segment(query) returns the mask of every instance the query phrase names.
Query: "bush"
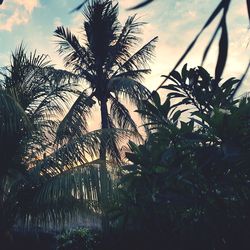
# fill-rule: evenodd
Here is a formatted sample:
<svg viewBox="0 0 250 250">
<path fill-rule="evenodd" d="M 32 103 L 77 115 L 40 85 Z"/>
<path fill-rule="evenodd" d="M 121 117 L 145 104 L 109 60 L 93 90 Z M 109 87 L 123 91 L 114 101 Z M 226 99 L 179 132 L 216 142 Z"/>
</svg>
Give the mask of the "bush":
<svg viewBox="0 0 250 250">
<path fill-rule="evenodd" d="M 138 145 L 132 142 L 129 143 L 130 151 L 125 154 L 131 164 L 124 166 L 121 179 L 118 184 L 118 198 L 115 202 L 112 216 L 116 224 L 125 230 L 129 230 L 142 235 L 153 235 L 162 232 L 166 235 L 165 239 L 171 243 L 173 236 L 176 237 L 175 246 L 180 244 L 180 249 L 188 249 L 216 249 L 236 249 L 245 245 L 249 245 L 250 212 L 250 173 L 249 169 L 250 139 L 250 98 L 233 99 L 233 93 L 238 81 L 232 78 L 222 83 L 217 83 L 202 67 L 188 70 L 185 65 L 181 74 L 173 71 L 171 78 L 174 83 L 164 87 L 168 90 L 167 98 L 163 103 L 158 93 L 153 91 L 151 99 L 144 101 L 144 107 L 139 111 L 147 120 L 145 126 L 148 132 L 148 136 L 144 144 Z"/>
<path fill-rule="evenodd" d="M 81 250 L 85 249 L 88 250 L 92 250 L 96 244 L 97 243 L 96 238 L 96 234 L 95 234 L 89 230 L 84 228 L 78 228 L 80 229 L 76 229 L 68 231 L 67 231 L 57 236 L 57 240 L 58 244 L 57 246 L 57 250 Z"/>
</svg>

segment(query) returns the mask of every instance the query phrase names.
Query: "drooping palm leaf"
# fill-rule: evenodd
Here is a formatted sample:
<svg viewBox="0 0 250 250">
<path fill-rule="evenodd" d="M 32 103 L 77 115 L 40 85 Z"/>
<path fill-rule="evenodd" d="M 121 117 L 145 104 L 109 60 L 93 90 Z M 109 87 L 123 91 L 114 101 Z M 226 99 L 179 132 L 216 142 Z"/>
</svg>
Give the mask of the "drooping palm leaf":
<svg viewBox="0 0 250 250">
<path fill-rule="evenodd" d="M 79 137 L 83 134 L 85 134 L 88 130 L 88 126 L 87 119 L 90 118 L 90 114 L 91 108 L 94 104 L 95 103 L 92 98 L 91 96 L 88 96 L 86 91 L 83 91 L 79 96 L 60 124 L 57 130 L 57 139 L 58 141 L 62 141 L 64 139 L 69 139 L 75 137 L 73 136 L 77 136 Z"/>
<path fill-rule="evenodd" d="M 123 97 L 135 104 L 137 107 L 141 105 L 141 100 L 146 99 L 149 97 L 150 93 L 148 89 L 144 86 L 138 82 L 130 78 L 120 77 L 113 77 L 109 82 L 109 91 L 117 96 Z"/>
<path fill-rule="evenodd" d="M 133 131 L 138 132 L 137 127 L 128 110 L 117 98 L 113 97 L 111 97 L 111 101 L 110 114 L 113 120 L 116 121 L 116 122 L 120 128 L 126 129 L 130 129 Z"/>
<path fill-rule="evenodd" d="M 138 134 L 136 132 L 129 130 L 115 128 L 98 130 L 90 132 L 79 137 L 77 136 L 73 138 L 66 144 L 60 147 L 40 161 L 34 169 L 35 172 L 44 172 L 45 174 L 48 172 L 55 175 L 60 173 L 64 170 L 79 165 L 79 162 L 83 164 L 88 162 L 88 159 L 98 159 L 99 157 L 100 146 L 106 147 L 107 145 L 110 149 L 110 153 L 112 150 L 113 140 L 120 141 L 125 139 L 128 137 L 138 137 Z M 102 145 L 102 141 L 106 143 Z"/>
</svg>

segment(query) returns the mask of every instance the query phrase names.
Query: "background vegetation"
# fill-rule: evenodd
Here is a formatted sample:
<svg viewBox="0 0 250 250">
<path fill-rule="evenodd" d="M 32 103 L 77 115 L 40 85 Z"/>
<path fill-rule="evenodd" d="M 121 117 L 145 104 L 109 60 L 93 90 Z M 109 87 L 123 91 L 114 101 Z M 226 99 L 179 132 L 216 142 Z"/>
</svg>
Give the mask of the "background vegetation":
<svg viewBox="0 0 250 250">
<path fill-rule="evenodd" d="M 11 56 L 10 65 L 1 69 L 0 96 L 0 238 L 6 249 L 20 249 L 14 244 L 15 230 L 36 228 L 36 236 L 42 238 L 37 229 L 44 231 L 53 229 L 59 232 L 68 222 L 80 215 L 99 217 L 101 226 L 91 223 L 92 230 L 82 229 L 72 230 L 47 239 L 52 249 L 175 249 L 242 249 L 249 245 L 250 223 L 249 218 L 249 202 L 250 100 L 247 95 L 235 99 L 235 94 L 245 78 L 249 64 L 241 79 L 231 78 L 223 81 L 221 77 L 227 60 L 228 40 L 226 17 L 231 1 L 222 0 L 175 66 L 156 91 L 150 93 L 142 83 L 144 75 L 151 72 L 147 63 L 152 57 L 157 37 L 135 50 L 140 41 L 137 34 L 143 24 L 133 16 L 128 18 L 123 27 L 118 20 L 118 5 L 110 1 L 92 1 L 86 7 L 82 3 L 76 10 L 84 8 L 84 38 L 80 41 L 66 27 L 58 27 L 54 33 L 58 40 L 58 53 L 64 55 L 66 70 L 56 70 L 44 55 L 39 55 L 35 52 L 29 54 L 21 44 Z M 200 35 L 221 12 L 221 20 L 203 54 L 203 62 L 217 34 L 221 30 L 218 54 L 214 78 L 201 66 L 191 69 L 185 64 L 180 71 L 176 70 L 193 47 Z M 101 115 L 101 130 L 88 131 L 88 121 L 92 107 L 97 104 Z M 132 103 L 143 122 L 144 134 L 143 141 L 136 124 L 123 102 L 126 98 Z M 120 145 L 130 138 L 124 159 Z M 142 7 L 152 1 L 145 1 L 134 8 Z M 73 96 L 77 99 L 72 106 L 70 102 Z"/>
</svg>

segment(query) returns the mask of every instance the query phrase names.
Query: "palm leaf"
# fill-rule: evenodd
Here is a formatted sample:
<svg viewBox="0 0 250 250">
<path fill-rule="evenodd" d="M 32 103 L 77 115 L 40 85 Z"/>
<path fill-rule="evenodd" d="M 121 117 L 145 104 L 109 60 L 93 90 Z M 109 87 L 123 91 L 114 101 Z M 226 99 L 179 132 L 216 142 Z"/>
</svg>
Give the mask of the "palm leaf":
<svg viewBox="0 0 250 250">
<path fill-rule="evenodd" d="M 141 8 L 145 6 L 154 1 L 155 0 L 146 0 L 142 2 L 133 7 L 132 7 L 127 10 L 133 10 Z"/>
<path fill-rule="evenodd" d="M 11 96 L 7 94 L 5 90 L 0 90 L 0 120 L 1 126 L 0 133 L 1 135 L 8 134 L 13 134 L 18 133 L 23 128 L 26 132 L 30 130 L 32 126 L 29 119 L 27 115 L 23 109 L 17 101 Z"/>
<path fill-rule="evenodd" d="M 81 65 L 81 73 L 84 73 L 84 77 L 89 81 L 91 81 L 93 77 L 92 76 L 87 70 L 89 65 L 90 66 L 88 58 L 89 54 L 83 46 L 81 46 L 76 36 L 71 33 L 70 30 L 61 26 L 62 27 L 57 27 L 57 28 L 54 33 L 56 37 L 60 39 L 57 43 L 58 45 L 58 50 L 59 54 L 67 54 L 64 58 L 65 64 L 66 67 L 71 66 L 74 70 L 78 70 L 78 66 L 76 65 Z"/>
<path fill-rule="evenodd" d="M 129 71 L 130 70 L 144 68 L 147 64 L 152 58 L 154 54 L 153 53 L 155 46 L 156 41 L 157 43 L 158 37 L 155 37 L 152 39 L 136 52 L 126 61 L 120 66 L 118 70 L 114 75 L 114 77 L 117 73 L 118 72 L 124 70 L 124 69 Z"/>
<path fill-rule="evenodd" d="M 140 83 L 130 78 L 120 77 L 113 77 L 109 82 L 109 88 L 108 86 L 110 92 L 115 94 L 115 96 L 118 96 L 126 98 L 138 107 L 139 106 L 141 105 L 141 101 L 148 98 L 150 95 L 150 91 L 144 86 Z"/>
<path fill-rule="evenodd" d="M 79 136 L 79 137 L 83 134 L 85 134 L 88 130 L 87 118 L 89 117 L 91 113 L 90 112 L 91 108 L 95 102 L 93 101 L 92 96 L 92 95 L 89 96 L 86 91 L 83 91 L 79 96 L 60 124 L 57 130 L 57 141 L 62 141 L 68 138 L 72 138 L 75 136 Z"/>
<path fill-rule="evenodd" d="M 123 129 L 114 128 L 110 129 L 106 129 L 96 130 L 83 135 L 79 137 L 75 137 L 66 144 L 60 147 L 60 146 L 52 153 L 39 162 L 34 170 L 36 172 L 41 172 L 45 174 L 49 173 L 49 175 L 56 175 L 65 170 L 73 167 L 79 165 L 79 163 L 83 164 L 87 162 L 89 158 L 96 159 L 99 157 L 99 153 L 101 145 L 105 147 L 111 143 L 111 145 L 114 138 L 119 141 L 126 140 L 130 136 L 135 137 L 139 135 L 133 131 Z M 104 140 L 105 145 L 101 144 Z M 112 145 L 109 147 L 111 152 Z"/>
<path fill-rule="evenodd" d="M 119 127 L 125 129 L 130 129 L 133 131 L 138 132 L 137 127 L 137 126 L 131 117 L 129 112 L 127 108 L 116 98 L 112 96 L 111 95 L 111 100 L 110 113 L 112 119 L 116 121 Z"/>
<path fill-rule="evenodd" d="M 139 23 L 136 19 L 136 15 L 133 15 L 126 20 L 125 24 L 122 29 L 117 40 L 114 45 L 111 46 L 110 49 L 108 61 L 106 64 L 107 71 L 108 70 L 114 66 L 119 66 L 126 61 L 131 57 L 130 49 L 131 49 L 136 45 L 137 45 L 140 40 L 138 36 L 140 32 L 141 28 L 141 26 L 145 24 L 146 23 L 140 22 Z"/>
<path fill-rule="evenodd" d="M 221 1 L 213 12 L 208 19 L 202 28 L 198 33 L 194 39 L 190 44 L 183 54 L 174 67 L 170 73 L 163 81 L 159 86 L 157 89 L 157 90 L 162 87 L 164 83 L 168 80 L 172 72 L 174 72 L 188 54 L 192 49 L 201 35 L 204 31 L 212 22 L 225 7 L 226 9 L 231 0 L 227 1 L 221 0 Z M 210 43 L 209 45 L 208 43 L 208 48 L 211 47 Z M 214 33 L 217 33 L 217 27 Z M 207 53 L 207 49 L 206 48 L 205 53 Z"/>
<path fill-rule="evenodd" d="M 120 77 L 129 78 L 139 81 L 140 81 L 144 79 L 144 75 L 146 74 L 150 74 L 151 72 L 151 70 L 149 69 L 140 69 L 136 70 L 131 70 L 117 74 L 117 75 L 114 76 L 118 78 Z"/>
</svg>

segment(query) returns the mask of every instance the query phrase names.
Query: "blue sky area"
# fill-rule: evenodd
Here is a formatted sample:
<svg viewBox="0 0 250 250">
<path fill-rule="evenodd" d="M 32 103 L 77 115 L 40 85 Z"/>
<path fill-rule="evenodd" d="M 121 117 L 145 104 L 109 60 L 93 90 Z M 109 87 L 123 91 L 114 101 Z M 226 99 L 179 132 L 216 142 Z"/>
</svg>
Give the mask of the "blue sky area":
<svg viewBox="0 0 250 250">
<path fill-rule="evenodd" d="M 81 3 L 81 0 L 6 0 L 0 7 L 0 67 L 8 64 L 10 52 L 14 50 L 18 44 L 23 41 L 29 51 L 36 49 L 40 53 L 49 54 L 52 61 L 57 67 L 63 67 L 63 63 L 56 51 L 55 39 L 52 34 L 56 27 L 61 25 L 69 27 L 75 34 L 79 33 L 83 20 L 82 14 L 80 12 L 69 14 L 69 11 Z M 143 41 L 146 42 L 158 34 L 159 40 L 156 51 L 156 56 L 152 65 L 152 74 L 146 80 L 145 85 L 151 89 L 155 89 L 159 85 L 162 80 L 160 76 L 169 72 L 195 35 L 199 30 L 220 0 L 156 0 L 146 7 L 136 11 L 141 20 L 148 23 L 143 29 Z M 228 18 L 229 27 L 230 43 L 229 59 L 224 76 L 225 78 L 233 76 L 240 77 L 246 66 L 249 60 L 250 50 L 248 44 L 250 39 L 249 32 L 249 24 L 245 4 L 246 0 L 232 0 L 232 4 Z M 210 37 L 212 30 L 216 25 L 216 21 L 201 38 L 197 45 L 186 61 L 190 67 L 199 66 L 201 59 L 203 50 Z M 139 0 L 120 0 L 120 19 L 123 23 L 127 16 L 136 13 L 125 9 L 141 1 Z M 207 61 L 205 67 L 213 74 L 217 53 L 217 47 L 215 46 L 210 53 Z M 245 83 L 240 92 L 250 91 L 249 86 Z"/>
</svg>

